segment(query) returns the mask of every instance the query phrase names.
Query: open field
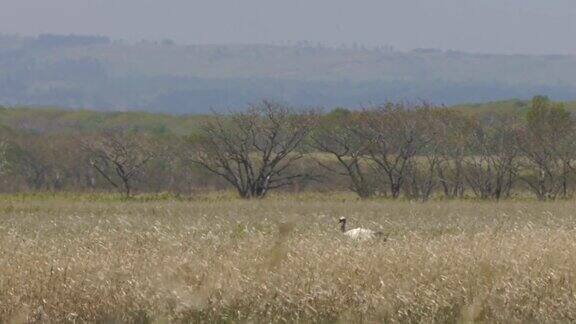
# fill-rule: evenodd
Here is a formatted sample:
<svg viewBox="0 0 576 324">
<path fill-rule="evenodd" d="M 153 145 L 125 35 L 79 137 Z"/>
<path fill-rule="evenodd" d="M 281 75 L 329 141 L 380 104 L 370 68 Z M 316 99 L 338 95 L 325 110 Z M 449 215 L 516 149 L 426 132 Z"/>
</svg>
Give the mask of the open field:
<svg viewBox="0 0 576 324">
<path fill-rule="evenodd" d="M 93 201 L 58 197 L 50 198 L 0 198 L 0 322 L 50 321 L 55 322 L 115 321 L 120 322 L 255 322 L 310 321 L 371 322 L 563 322 L 576 320 L 576 218 L 573 201 L 547 202 L 524 201 L 490 202 L 462 201 L 433 201 L 425 203 L 381 201 L 358 201 L 346 195 L 300 197 L 287 195 L 260 201 L 211 198 L 193 201 Z M 357 226 L 382 230 L 390 235 L 388 241 L 356 242 L 347 241 L 338 230 L 337 218 L 347 215 L 351 229 Z"/>
</svg>

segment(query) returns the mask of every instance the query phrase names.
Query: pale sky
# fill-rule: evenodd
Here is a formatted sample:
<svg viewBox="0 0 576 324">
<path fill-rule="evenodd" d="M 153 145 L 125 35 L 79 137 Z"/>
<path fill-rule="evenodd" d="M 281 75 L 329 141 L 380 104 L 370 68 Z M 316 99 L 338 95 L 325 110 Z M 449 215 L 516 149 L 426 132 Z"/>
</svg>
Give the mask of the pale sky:
<svg viewBox="0 0 576 324">
<path fill-rule="evenodd" d="M 391 45 L 400 50 L 419 48 L 436 48 L 491 53 L 559 54 L 576 54 L 576 0 L 17 0 L 0 0 L 0 33 L 9 34 L 34 35 L 42 33 L 77 34 L 97 34 L 130 41 L 172 39 L 182 44 L 247 43 L 267 43 L 305 40 L 333 45 L 343 44 Z"/>
</svg>

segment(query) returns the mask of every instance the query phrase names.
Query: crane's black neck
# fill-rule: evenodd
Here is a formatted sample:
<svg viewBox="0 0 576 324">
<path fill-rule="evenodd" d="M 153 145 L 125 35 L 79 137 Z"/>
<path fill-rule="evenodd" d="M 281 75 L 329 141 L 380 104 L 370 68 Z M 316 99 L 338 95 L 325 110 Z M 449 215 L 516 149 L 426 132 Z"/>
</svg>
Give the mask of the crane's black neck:
<svg viewBox="0 0 576 324">
<path fill-rule="evenodd" d="M 340 223 L 341 227 L 341 231 L 344 232 L 346 232 L 346 220 L 342 220 Z"/>
</svg>

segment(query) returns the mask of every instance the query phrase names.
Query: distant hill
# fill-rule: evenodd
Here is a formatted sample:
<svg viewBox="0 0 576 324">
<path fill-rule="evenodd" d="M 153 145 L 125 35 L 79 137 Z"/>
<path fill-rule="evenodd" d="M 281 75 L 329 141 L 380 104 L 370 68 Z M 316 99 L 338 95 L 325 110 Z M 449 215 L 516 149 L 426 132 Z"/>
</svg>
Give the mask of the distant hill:
<svg viewBox="0 0 576 324">
<path fill-rule="evenodd" d="M 204 45 L 182 46 L 170 41 L 158 42 L 124 43 L 97 36 L 84 36 L 42 35 L 38 37 L 0 36 L 0 104 L 7 106 L 31 105 L 36 106 L 82 107 L 103 110 L 142 110 L 167 113 L 203 113 L 214 110 L 239 108 L 263 98 L 274 99 L 297 105 L 333 107 L 338 106 L 356 107 L 391 100 L 421 100 L 445 104 L 494 101 L 512 98 L 528 99 L 536 94 L 547 95 L 556 100 L 576 100 L 576 56 L 542 56 L 474 54 L 450 51 L 422 50 L 399 52 L 386 48 L 331 48 L 303 43 L 297 46 L 255 45 Z"/>
</svg>

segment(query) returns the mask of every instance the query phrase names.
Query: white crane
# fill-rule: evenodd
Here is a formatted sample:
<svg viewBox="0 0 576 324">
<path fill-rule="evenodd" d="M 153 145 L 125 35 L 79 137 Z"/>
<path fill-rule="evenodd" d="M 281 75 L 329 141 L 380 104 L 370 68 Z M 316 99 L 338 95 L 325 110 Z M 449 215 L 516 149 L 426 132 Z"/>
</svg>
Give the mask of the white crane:
<svg viewBox="0 0 576 324">
<path fill-rule="evenodd" d="M 346 230 L 346 223 L 347 221 L 345 217 L 340 217 L 339 221 L 342 233 L 348 237 L 355 240 L 368 240 L 385 235 L 382 231 L 374 231 L 369 229 L 361 228 L 357 228 L 349 230 Z M 386 237 L 383 239 L 385 240 L 388 238 Z"/>
</svg>

